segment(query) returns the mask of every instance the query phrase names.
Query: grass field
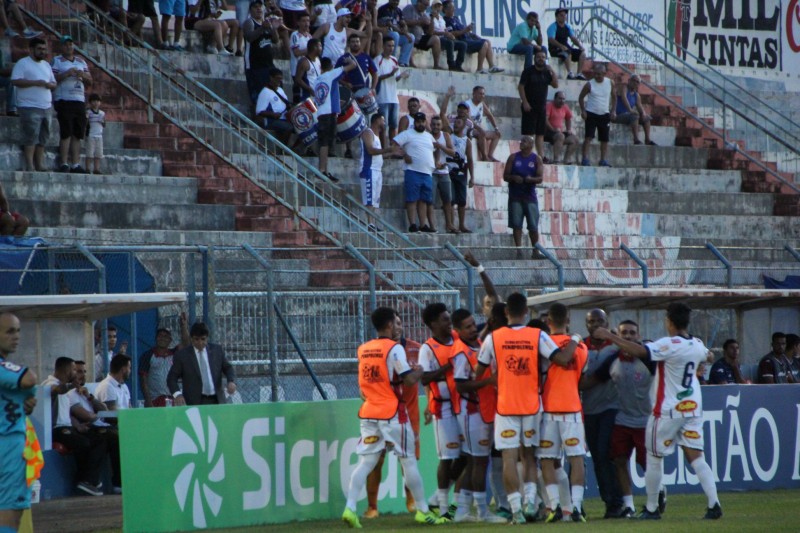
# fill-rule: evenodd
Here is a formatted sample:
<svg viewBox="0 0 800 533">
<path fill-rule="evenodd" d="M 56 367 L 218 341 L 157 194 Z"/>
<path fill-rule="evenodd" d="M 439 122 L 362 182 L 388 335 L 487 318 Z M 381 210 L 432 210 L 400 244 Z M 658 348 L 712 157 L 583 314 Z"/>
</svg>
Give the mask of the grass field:
<svg viewBox="0 0 800 533">
<path fill-rule="evenodd" d="M 684 533 L 690 531 L 722 531 L 726 533 L 749 532 L 769 532 L 800 531 L 800 521 L 796 512 L 800 494 L 800 490 L 776 490 L 778 491 L 720 494 L 724 515 L 720 521 L 706 521 L 701 519 L 705 511 L 706 501 L 702 494 L 684 495 L 670 495 L 666 512 L 661 521 L 615 520 L 602 520 L 603 508 L 599 498 L 585 501 L 588 523 L 584 524 L 564 523 L 549 525 L 539 523 L 521 527 L 542 528 L 556 528 L 562 531 L 573 528 L 590 529 L 592 533 L 651 532 L 667 532 Z M 247 533 L 263 532 L 276 533 L 323 532 L 327 533 L 352 531 L 338 519 L 321 521 L 297 522 L 279 525 L 219 530 L 214 532 Z M 430 529 L 415 523 L 411 515 L 386 515 L 372 520 L 361 520 L 365 531 L 385 532 Z M 437 526 L 436 531 L 460 531 L 465 530 L 480 531 L 503 528 L 508 526 L 468 523 Z M 644 504 L 644 496 L 636 496 L 637 507 Z M 364 512 L 361 504 L 358 511 Z"/>
</svg>

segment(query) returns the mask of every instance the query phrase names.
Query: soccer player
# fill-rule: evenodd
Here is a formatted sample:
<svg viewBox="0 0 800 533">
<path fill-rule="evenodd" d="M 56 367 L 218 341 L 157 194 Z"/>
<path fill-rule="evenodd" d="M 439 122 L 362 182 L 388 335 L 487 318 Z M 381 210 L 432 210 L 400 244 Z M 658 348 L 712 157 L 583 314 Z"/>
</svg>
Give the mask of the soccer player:
<svg viewBox="0 0 800 533">
<path fill-rule="evenodd" d="M 492 447 L 492 434 L 497 402 L 496 380 L 488 368 L 480 376 L 476 374 L 477 358 L 481 345 L 478 335 L 478 328 L 472 315 L 467 309 L 457 309 L 452 316 L 453 325 L 458 337 L 454 348 L 453 371 L 457 391 L 465 401 L 465 408 L 459 419 L 464 440 L 464 449 L 468 455 L 454 521 L 459 522 L 476 521 L 469 512 L 473 499 L 478 509 L 477 521 L 491 523 L 506 523 L 506 519 L 488 512 L 486 498 L 486 480 L 490 454 Z"/>
<path fill-rule="evenodd" d="M 585 479 L 584 461 L 586 445 L 581 402 L 578 387 L 581 376 L 585 369 L 588 356 L 587 347 L 579 340 L 573 352 L 569 357 L 566 350 L 559 351 L 550 356 L 550 363 L 545 374 L 542 396 L 543 410 L 540 443 L 535 455 L 540 459 L 542 474 L 549 502 L 545 519 L 547 523 L 560 521 L 562 517 L 559 486 L 556 474 L 556 463 L 565 452 L 570 466 L 571 498 L 573 505 L 571 519 L 576 522 L 586 522 L 582 505 Z M 567 307 L 558 302 L 549 307 L 547 318 L 551 339 L 560 347 L 564 348 L 574 340 L 568 335 L 569 315 Z"/>
<path fill-rule="evenodd" d="M 381 306 L 372 313 L 371 320 L 379 336 L 358 348 L 358 377 L 360 390 L 364 401 L 359 411 L 361 435 L 357 448 L 359 461 L 351 476 L 347 494 L 347 502 L 341 519 L 352 528 L 361 528 L 356 509 L 358 499 L 365 486 L 367 477 L 374 468 L 387 445 L 391 445 L 401 464 L 405 482 L 414 496 L 416 509 L 415 521 L 425 524 L 438 525 L 448 522 L 431 514 L 425 500 L 423 484 L 414 454 L 414 436 L 404 404 L 400 400 L 402 394 L 393 383 L 399 382 L 406 386 L 412 386 L 419 381 L 423 370 L 419 367 L 409 368 L 404 348 L 395 340 L 402 327 L 401 321 L 395 310 Z"/>
<path fill-rule="evenodd" d="M 534 447 L 539 445 L 540 410 L 539 387 L 539 358 L 552 359 L 562 350 L 547 334 L 538 329 L 526 326 L 528 313 L 527 300 L 523 294 L 513 293 L 507 299 L 505 312 L 509 324 L 491 332 L 485 339 L 478 357 L 477 375 L 482 376 L 487 368 L 496 362 L 498 397 L 494 429 L 495 447 L 502 452 L 504 485 L 512 512 L 511 524 L 525 524 L 527 520 L 522 510 L 522 496 L 519 491 L 520 481 L 516 466 L 519 454 L 522 454 L 524 491 L 532 513 L 536 490 L 536 467 Z M 581 337 L 575 335 L 563 350 L 563 358 L 571 359 Z"/>
<path fill-rule="evenodd" d="M 626 340 L 611 333 L 606 328 L 598 328 L 594 334 L 595 338 L 609 340 L 631 355 L 657 362 L 656 374 L 650 390 L 653 408 L 646 427 L 647 466 L 645 476 L 647 504 L 639 518 L 646 519 L 661 519 L 658 507 L 659 492 L 663 475 L 663 457 L 674 452 L 676 444 L 682 447 L 687 461 L 693 469 L 708 500 L 705 519 L 720 519 L 722 514 L 713 473 L 704 458 L 703 451 L 704 446 L 702 400 L 700 385 L 696 375 L 696 367 L 707 359 L 707 349 L 699 339 L 690 336 L 687 331 L 690 321 L 691 310 L 688 305 L 676 302 L 669 305 L 666 312 L 665 323 L 668 336 L 653 342 L 642 345 Z"/>
</svg>

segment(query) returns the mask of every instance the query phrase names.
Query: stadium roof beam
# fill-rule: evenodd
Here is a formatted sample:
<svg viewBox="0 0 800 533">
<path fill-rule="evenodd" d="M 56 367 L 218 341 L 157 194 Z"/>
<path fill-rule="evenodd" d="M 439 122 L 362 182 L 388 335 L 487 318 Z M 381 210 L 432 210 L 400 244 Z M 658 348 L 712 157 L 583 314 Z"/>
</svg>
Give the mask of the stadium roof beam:
<svg viewBox="0 0 800 533">
<path fill-rule="evenodd" d="M 90 321 L 132 313 L 166 305 L 183 304 L 186 300 L 186 293 L 172 293 L 98 294 L 31 296 L 3 296 L 0 300 L 0 312 L 10 312 L 25 320 L 67 320 Z"/>
</svg>

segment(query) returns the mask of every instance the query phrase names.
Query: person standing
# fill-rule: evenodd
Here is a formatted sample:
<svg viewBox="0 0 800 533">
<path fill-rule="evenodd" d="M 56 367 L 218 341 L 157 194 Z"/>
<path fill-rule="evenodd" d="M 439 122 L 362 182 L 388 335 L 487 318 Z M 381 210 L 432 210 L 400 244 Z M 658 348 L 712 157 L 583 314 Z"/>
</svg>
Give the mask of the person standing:
<svg viewBox="0 0 800 533">
<path fill-rule="evenodd" d="M 687 334 L 692 310 L 685 303 L 673 302 L 667 307 L 665 321 L 668 336 L 642 345 L 624 339 L 613 334 L 603 327 L 596 328 L 594 335 L 600 340 L 612 342 L 630 355 L 657 363 L 656 372 L 650 391 L 653 408 L 646 427 L 647 464 L 645 475 L 647 503 L 639 518 L 644 519 L 661 519 L 658 507 L 659 494 L 663 476 L 663 458 L 674 453 L 676 445 L 681 447 L 707 498 L 708 505 L 703 519 L 717 519 L 723 517 L 713 472 L 703 457 L 704 439 L 701 389 L 696 374 L 696 367 L 706 361 L 708 351 L 700 340 Z"/>
<path fill-rule="evenodd" d="M 366 34 L 356 29 L 349 27 L 352 15 L 349 9 L 342 8 L 337 10 L 337 17 L 335 23 L 331 24 L 324 24 L 318 28 L 313 37 L 319 39 L 323 44 L 323 48 L 322 57 L 331 59 L 332 64 L 336 64 L 339 59 L 345 53 L 349 35 L 355 35 L 366 38 Z"/>
<path fill-rule="evenodd" d="M 380 198 L 383 181 L 382 171 L 384 154 L 391 154 L 395 151 L 394 147 L 383 148 L 381 140 L 384 134 L 385 118 L 381 113 L 377 112 L 371 116 L 370 125 L 361 135 L 360 177 L 361 181 L 362 203 L 377 214 L 380 207 Z"/>
<path fill-rule="evenodd" d="M 299 61 L 307 55 L 308 43 L 313 37 L 310 31 L 310 14 L 304 13 L 298 17 L 298 26 L 297 30 L 293 31 L 290 36 L 290 73 L 293 80 L 295 78 Z M 297 104 L 300 100 L 300 94 L 293 84 L 293 101 Z"/>
<path fill-rule="evenodd" d="M 455 155 L 448 159 L 450 177 L 452 185 L 452 205 L 457 210 L 458 218 L 458 233 L 473 233 L 466 226 L 466 219 L 467 189 L 474 187 L 474 162 L 472 152 L 472 144 L 467 131 L 467 119 L 460 117 L 456 117 L 451 136 Z M 442 125 L 446 127 L 446 121 Z"/>
<path fill-rule="evenodd" d="M 428 233 L 435 232 L 429 224 L 427 206 L 433 203 L 432 184 L 432 174 L 435 167 L 434 159 L 435 141 L 432 135 L 426 129 L 427 116 L 423 113 L 419 112 L 413 115 L 413 128 L 402 131 L 391 141 L 401 148 L 404 161 L 404 185 L 405 207 L 409 225 L 409 233 L 421 232 Z"/>
<path fill-rule="evenodd" d="M 60 38 L 62 54 L 54 58 L 52 66 L 53 73 L 57 82 L 57 86 L 53 96 L 55 101 L 54 106 L 60 126 L 60 140 L 59 151 L 61 164 L 59 168 L 60 172 L 86 173 L 85 169 L 80 165 L 81 147 L 81 142 L 85 135 L 87 128 L 86 103 L 85 87 L 92 84 L 92 78 L 87 64 L 82 58 L 75 55 L 73 38 L 67 34 Z"/>
<path fill-rule="evenodd" d="M 23 456 L 26 438 L 26 415 L 31 414 L 36 404 L 35 391 L 37 376 L 33 371 L 8 359 L 17 350 L 20 339 L 21 327 L 19 319 L 11 313 L 4 312 L 0 314 L 0 392 L 0 405 L 5 416 L 5 422 L 0 427 L 0 448 L 3 458 L 0 468 L 4 488 L 0 494 L 0 531 L 13 532 L 17 531 L 23 511 L 30 508 L 31 492 L 26 480 L 26 461 Z"/>
<path fill-rule="evenodd" d="M 526 16 L 525 22 L 520 23 L 514 28 L 507 44 L 507 52 L 510 54 L 525 56 L 524 69 L 527 69 L 532 66 L 535 52 L 543 51 L 541 26 L 536 12 L 529 12 Z"/>
<path fill-rule="evenodd" d="M 242 30 L 244 41 L 244 58 L 245 74 L 249 95 L 252 102 L 256 103 L 260 92 L 269 79 L 269 70 L 274 67 L 273 54 L 273 45 L 278 44 L 278 34 L 272 25 L 271 21 L 265 19 L 264 4 L 259 0 L 255 0 L 250 3 L 249 16 L 243 23 Z"/>
<path fill-rule="evenodd" d="M 442 119 L 438 116 L 433 116 L 430 121 L 431 127 L 431 133 L 435 142 L 435 168 L 432 175 L 435 189 L 434 204 L 437 198 L 441 201 L 445 220 L 445 228 L 447 233 L 455 234 L 459 233 L 453 223 L 452 186 L 450 175 L 450 170 L 447 160 L 456 155 L 450 135 L 442 129 Z M 435 229 L 433 203 L 428 210 L 428 217 L 431 228 Z"/>
<path fill-rule="evenodd" d="M 23 149 L 25 161 L 25 171 L 45 171 L 44 162 L 44 148 L 50 134 L 52 115 L 52 91 L 58 86 L 50 64 L 45 61 L 47 54 L 47 43 L 39 38 L 32 38 L 29 43 L 29 55 L 16 63 L 12 71 L 11 82 L 17 89 L 17 103 L 23 134 Z"/>
<path fill-rule="evenodd" d="M 183 347 L 192 343 L 188 328 L 186 312 L 180 314 L 180 329 L 181 335 L 180 344 L 174 347 L 170 347 L 172 342 L 172 335 L 170 330 L 166 328 L 159 328 L 156 333 L 156 345 L 140 355 L 138 369 L 145 407 L 164 407 L 171 404 L 172 396 L 167 385 L 167 377 L 173 362 L 174 355 Z"/>
<path fill-rule="evenodd" d="M 544 137 L 547 132 L 547 96 L 549 87 L 557 89 L 559 85 L 557 75 L 550 66 L 546 64 L 546 53 L 541 49 L 534 55 L 534 64 L 523 71 L 517 88 L 520 97 L 522 114 L 521 127 L 521 135 L 535 136 L 535 142 L 536 152 L 540 157 L 544 157 Z"/>
<path fill-rule="evenodd" d="M 159 0 L 159 11 L 161 15 L 160 32 L 162 47 L 165 50 L 183 51 L 183 48 L 180 44 L 180 39 L 183 29 L 186 12 L 187 2 L 184 0 Z M 171 44 L 169 37 L 169 24 L 170 20 L 174 15 L 173 36 L 173 40 Z M 159 31 L 154 26 L 153 31 Z"/>
<path fill-rule="evenodd" d="M 322 71 L 320 56 L 322 52 L 322 44 L 317 38 L 311 38 L 307 44 L 306 55 L 300 58 L 293 81 L 293 93 L 299 95 L 299 102 L 314 96 L 314 92 L 313 88 L 316 80 Z"/>
<path fill-rule="evenodd" d="M 409 70 L 400 71 L 398 60 L 393 54 L 396 44 L 392 36 L 383 37 L 383 45 L 382 54 L 373 59 L 377 69 L 376 76 L 378 80 L 376 98 L 380 113 L 384 116 L 388 130 L 388 139 L 382 139 L 381 142 L 385 142 L 397 135 L 399 123 L 399 99 L 397 93 L 397 82 L 408 78 L 410 74 Z"/>
<path fill-rule="evenodd" d="M 402 325 L 400 318 L 394 309 L 379 306 L 371 315 L 371 321 L 377 332 L 378 337 L 358 347 L 358 378 L 360 391 L 364 402 L 359 410 L 361 438 L 356 451 L 359 457 L 359 461 L 352 473 L 347 492 L 347 501 L 341 520 L 353 528 L 362 528 L 356 511 L 357 502 L 366 484 L 368 475 L 373 471 L 388 443 L 397 456 L 402 467 L 405 484 L 410 488 L 415 501 L 415 521 L 422 524 L 439 525 L 449 522 L 431 513 L 425 500 L 423 483 L 414 453 L 414 436 L 399 386 L 413 387 L 423 374 L 422 367 L 416 366 L 412 369 L 407 362 L 405 350 L 395 339 L 401 335 Z"/>
<path fill-rule="evenodd" d="M 87 165 L 86 168 L 87 173 L 101 174 L 101 167 L 104 157 L 103 134 L 105 126 L 105 112 L 100 109 L 101 101 L 100 94 L 94 93 L 89 96 L 89 108 L 86 113 L 86 117 L 88 125 L 88 136 L 86 152 Z"/>
<path fill-rule="evenodd" d="M 356 68 L 357 64 L 348 57 L 343 67 L 333 68 L 333 61 L 328 57 L 323 57 L 320 63 L 322 72 L 316 79 L 314 83 L 314 97 L 317 108 L 319 155 L 319 171 L 335 184 L 340 180 L 328 171 L 328 154 L 334 150 L 336 138 L 337 117 L 341 110 L 341 105 L 339 89 L 339 81 L 346 72 Z"/>
<path fill-rule="evenodd" d="M 614 90 L 613 82 L 606 75 L 606 66 L 597 62 L 593 68 L 593 78 L 586 83 L 579 94 L 579 103 L 582 118 L 585 122 L 585 134 L 582 151 L 582 166 L 589 166 L 588 150 L 596 131 L 600 142 L 600 156 L 599 167 L 611 167 L 607 159 L 607 153 L 610 134 L 610 123 L 616 118 Z"/>
<path fill-rule="evenodd" d="M 183 348 L 177 352 L 173 358 L 173 364 L 167 375 L 167 384 L 176 406 L 190 405 L 225 404 L 225 391 L 231 395 L 236 392 L 235 373 L 233 367 L 228 360 L 222 347 L 208 342 L 209 330 L 203 322 L 196 322 L 190 329 L 191 345 Z M 222 384 L 222 375 L 226 376 L 227 386 L 224 391 Z M 178 387 L 178 379 L 182 380 L 182 389 Z"/>
<path fill-rule="evenodd" d="M 538 230 L 539 214 L 536 185 L 541 183 L 543 179 L 543 164 L 541 160 L 533 150 L 534 142 L 530 136 L 522 136 L 520 142 L 520 151 L 510 154 L 505 166 L 503 180 L 508 183 L 508 215 L 509 225 L 513 233 L 514 244 L 518 248 L 522 246 L 522 230 L 523 220 L 527 221 L 527 227 L 532 248 L 532 259 L 539 259 L 545 258 L 536 247 L 539 236 Z"/>
</svg>

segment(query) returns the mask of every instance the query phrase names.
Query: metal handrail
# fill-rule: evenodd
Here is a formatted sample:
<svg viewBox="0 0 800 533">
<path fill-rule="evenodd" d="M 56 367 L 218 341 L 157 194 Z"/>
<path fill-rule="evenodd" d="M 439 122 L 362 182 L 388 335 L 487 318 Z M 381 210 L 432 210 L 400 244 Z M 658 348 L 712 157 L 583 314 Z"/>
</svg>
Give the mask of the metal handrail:
<svg viewBox="0 0 800 533">
<path fill-rule="evenodd" d="M 213 92 L 162 57 L 150 46 L 129 33 L 126 28 L 102 13 L 95 14 L 103 20 L 106 32 L 97 30 L 84 15 L 64 0 L 53 0 L 52 5 L 61 9 L 67 18 L 52 17 L 47 23 L 40 15 L 25 11 L 31 18 L 56 35 L 88 33 L 98 45 L 107 45 L 107 49 L 97 48 L 97 54 L 103 61 L 84 51 L 84 57 L 142 99 L 150 110 L 156 111 L 242 174 L 292 212 L 297 227 L 304 223 L 341 247 L 348 241 L 361 250 L 372 249 L 372 261 L 384 267 L 375 273 L 389 286 L 402 289 L 391 274 L 394 264 L 400 263 L 415 269 L 418 283 L 449 289 L 449 284 L 438 276 L 435 269 L 426 268 L 420 261 L 438 263 L 435 258 L 415 245 L 408 237 L 377 214 L 363 206 L 357 199 L 335 186 L 304 159 L 298 156 Z M 124 46 L 125 40 L 134 40 L 139 47 Z"/>
</svg>

